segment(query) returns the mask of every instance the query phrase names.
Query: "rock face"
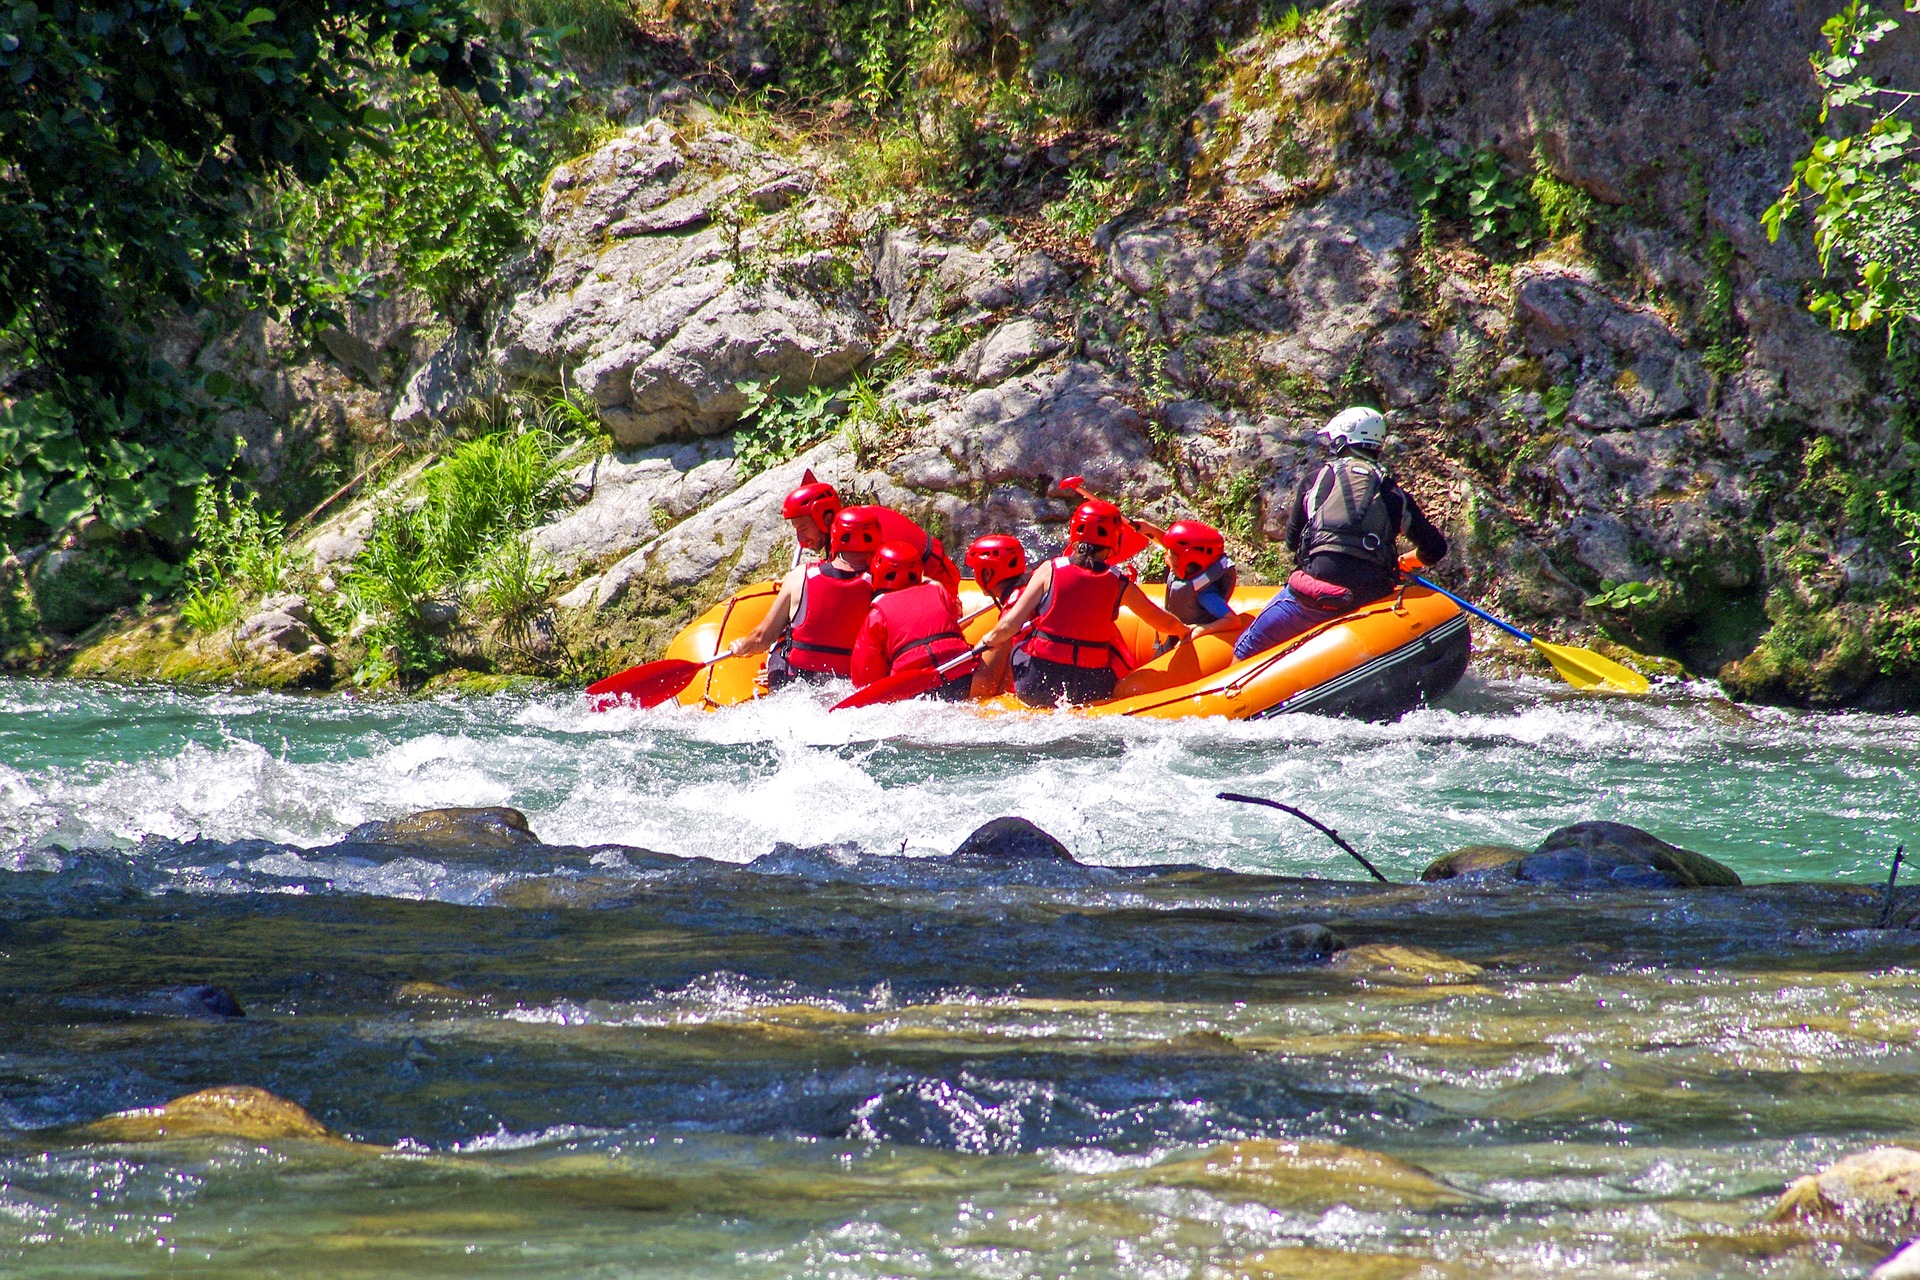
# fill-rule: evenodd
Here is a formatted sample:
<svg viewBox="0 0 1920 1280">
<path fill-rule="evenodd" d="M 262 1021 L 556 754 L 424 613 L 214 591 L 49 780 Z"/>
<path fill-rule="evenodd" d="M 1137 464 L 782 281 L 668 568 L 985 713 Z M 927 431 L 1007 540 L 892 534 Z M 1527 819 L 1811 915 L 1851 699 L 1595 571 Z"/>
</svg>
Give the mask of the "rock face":
<svg viewBox="0 0 1920 1280">
<path fill-rule="evenodd" d="M 1736 873 L 1711 858 L 1673 846 L 1631 825 L 1609 822 L 1586 822 L 1559 828 L 1531 853 L 1504 846 L 1475 846 L 1441 857 L 1422 872 L 1422 881 L 1435 882 L 1464 878 L 1501 880 L 1574 889 L 1619 887 L 1640 888 L 1733 887 L 1742 884 Z"/>
<path fill-rule="evenodd" d="M 551 263 L 539 285 L 516 301 L 499 334 L 498 368 L 513 379 L 573 383 L 590 398 L 622 446 L 640 446 L 675 435 L 716 435 L 732 425 L 748 403 L 739 383 L 773 381 L 786 390 L 844 381 L 871 353 L 870 324 L 862 311 L 834 285 L 834 242 L 843 235 L 844 212 L 825 200 L 809 199 L 812 179 L 786 162 L 721 131 L 686 135 L 657 118 L 553 173 L 543 202 L 540 247 Z M 811 248 L 798 264 L 782 259 L 774 272 L 767 257 L 796 238 Z"/>
<path fill-rule="evenodd" d="M 1326 960 L 1347 948 L 1345 940 L 1324 925 L 1309 923 L 1287 927 L 1256 944 L 1256 950 L 1276 953 L 1286 958 L 1310 962 Z"/>
<path fill-rule="evenodd" d="M 295 1139 L 326 1140 L 333 1138 L 327 1129 L 301 1106 L 257 1087 L 229 1085 L 211 1088 L 177 1098 L 161 1107 L 121 1112 L 80 1128 L 79 1134 L 89 1141 L 136 1142 L 215 1137 L 229 1137 L 250 1140 Z"/>
<path fill-rule="evenodd" d="M 516 809 L 504 807 L 480 807 L 476 808 L 445 808 L 422 811 L 400 818 L 363 823 L 347 834 L 344 842 L 416 846 L 453 851 L 469 849 L 501 849 L 539 843 L 524 814 Z"/>
<path fill-rule="evenodd" d="M 1920 1225 L 1920 1151 L 1900 1146 L 1880 1146 L 1846 1157 L 1816 1174 L 1799 1178 L 1786 1189 L 1769 1214 L 1769 1221 L 1841 1224 L 1885 1240 L 1912 1234 Z"/>
</svg>

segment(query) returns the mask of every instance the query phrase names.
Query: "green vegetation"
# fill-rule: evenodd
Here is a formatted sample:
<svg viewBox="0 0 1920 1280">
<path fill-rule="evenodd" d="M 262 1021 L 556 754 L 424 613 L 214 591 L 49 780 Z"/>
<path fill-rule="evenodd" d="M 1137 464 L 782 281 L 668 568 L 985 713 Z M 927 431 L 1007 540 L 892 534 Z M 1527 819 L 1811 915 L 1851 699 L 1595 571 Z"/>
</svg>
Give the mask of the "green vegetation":
<svg viewBox="0 0 1920 1280">
<path fill-rule="evenodd" d="M 269 10 L 240 0 L 107 0 L 106 4 L 14 4 L 0 11 L 0 281 L 0 364 L 17 370 L 29 395 L 0 451 L 0 474 L 11 474 L 0 533 L 33 535 L 95 510 L 115 528 L 134 528 L 171 511 L 181 524 L 191 491 L 233 459 L 232 441 L 212 432 L 202 409 L 228 392 L 223 379 L 199 376 L 162 361 L 150 335 L 170 312 L 213 306 L 292 305 L 300 301 L 297 274 L 286 271 L 285 241 L 259 226 L 258 210 L 271 183 L 318 182 L 389 127 L 377 81 L 365 74 L 364 50 L 387 49 L 403 72 L 495 104 L 520 87 L 489 45 L 485 25 L 456 0 L 287 0 Z"/>
<path fill-rule="evenodd" d="M 367 626 L 368 658 L 354 678 L 362 684 L 417 680 L 444 667 L 449 659 L 444 636 L 465 596 L 485 603 L 502 621 L 519 622 L 544 594 L 545 582 L 523 543 L 524 534 L 560 503 L 562 440 L 536 425 L 516 430 L 495 432 L 463 443 L 422 475 L 418 503 L 389 506 L 377 516 L 365 547 L 342 578 L 341 588 L 350 616 Z"/>
<path fill-rule="evenodd" d="M 1097 177 L 1088 169 L 1077 169 L 1069 176 L 1066 194 L 1046 206 L 1043 212 L 1047 220 L 1071 235 L 1083 238 L 1089 237 L 1115 215 L 1116 184 L 1113 180 Z"/>
<path fill-rule="evenodd" d="M 835 427 L 832 410 L 837 394 L 833 389 L 815 386 L 784 395 L 774 393 L 771 382 L 745 382 L 738 385 L 748 401 L 735 436 L 737 462 L 745 475 L 752 476 L 782 464 L 833 433 Z"/>
<path fill-rule="evenodd" d="M 230 484 L 208 484 L 196 491 L 192 550 L 187 563 L 187 592 L 181 603 L 181 618 L 196 631 L 208 635 L 236 622 L 249 604 L 283 586 L 290 567 L 290 553 L 280 521 L 259 509 L 252 495 Z"/>
<path fill-rule="evenodd" d="M 1662 593 L 1657 585 L 1641 582 L 1616 582 L 1610 579 L 1603 581 L 1600 591 L 1583 602 L 1586 607 L 1601 607 L 1622 611 L 1650 605 L 1659 601 Z"/>
<path fill-rule="evenodd" d="M 1558 241 L 1566 237 L 1583 238 L 1594 214 L 1593 200 L 1586 192 L 1558 178 L 1550 169 L 1543 149 L 1536 143 L 1533 159 L 1533 172 L 1527 190 L 1536 208 L 1540 227 L 1548 239 Z"/>
<path fill-rule="evenodd" d="M 569 75 L 542 75 L 520 111 L 537 110 L 537 119 L 475 103 L 457 91 L 425 78 L 409 77 L 391 63 L 380 67 L 380 79 L 390 87 L 383 108 L 388 122 L 380 148 L 368 148 L 349 158 L 316 186 L 289 185 L 279 200 L 281 230 L 306 281 L 316 322 L 344 303 L 411 287 L 421 290 L 444 314 L 457 315 L 484 298 L 499 265 L 529 238 L 533 205 L 549 166 L 591 140 L 591 124 L 568 109 L 577 88 Z"/>
<path fill-rule="evenodd" d="M 1901 323 L 1920 310 L 1920 154 L 1911 117 L 1917 92 L 1881 85 L 1859 67 L 1868 50 L 1898 28 L 1899 23 L 1859 0 L 1851 0 L 1821 28 L 1827 48 L 1810 59 L 1822 93 L 1819 123 L 1834 131 L 1815 139 L 1807 156 L 1795 165 L 1792 180 L 1762 218 L 1772 239 L 1800 206 L 1810 203 L 1815 246 L 1829 271 L 1836 255 L 1852 268 L 1852 280 L 1816 292 L 1808 305 L 1835 329 L 1860 330 L 1886 325 L 1890 344 Z"/>
<path fill-rule="evenodd" d="M 1537 237 L 1540 214 L 1528 187 L 1506 171 L 1497 152 L 1484 148 L 1465 156 L 1455 155 L 1422 136 L 1399 157 L 1398 166 L 1412 189 L 1415 208 L 1425 227 L 1429 220 L 1466 225 L 1473 244 L 1502 241 L 1523 249 Z"/>
</svg>

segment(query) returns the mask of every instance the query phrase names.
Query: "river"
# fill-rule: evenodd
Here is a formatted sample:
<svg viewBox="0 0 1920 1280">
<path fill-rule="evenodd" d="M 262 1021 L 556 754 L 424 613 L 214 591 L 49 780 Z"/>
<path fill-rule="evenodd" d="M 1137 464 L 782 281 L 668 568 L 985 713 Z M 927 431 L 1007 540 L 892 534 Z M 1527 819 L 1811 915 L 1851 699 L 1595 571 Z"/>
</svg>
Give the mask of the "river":
<svg viewBox="0 0 1920 1280">
<path fill-rule="evenodd" d="M 1756 1226 L 1783 1183 L 1844 1153 L 1920 1129 L 1920 997 L 1911 932 L 1872 930 L 1893 846 L 1914 842 L 1920 722 L 1736 707 L 1697 687 L 1639 701 L 1581 696 L 1541 681 L 1470 679 L 1440 706 L 1383 726 L 1301 717 L 1244 725 L 997 716 L 919 703 L 830 716 L 802 690 L 726 712 L 585 712 L 576 694 L 385 702 L 0 681 L 0 1271 L 40 1275 L 1043 1276 L 1824 1276 L 1856 1274 L 1885 1251 L 1878 1242 L 1785 1235 Z M 1597 817 L 1630 822 L 1738 870 L 1749 890 L 1562 892 L 1374 885 L 1327 839 L 1282 813 L 1219 802 L 1223 789 L 1286 799 L 1332 825 L 1399 882 L 1460 845 L 1534 842 L 1559 825 Z M 257 1085 L 300 1103 L 349 1143 L 220 1139 L 104 1143 L 73 1126 L 220 1083 Z M 357 823 L 447 804 L 518 806 L 545 844 L 443 853 L 332 845 Z M 1307 921 L 1327 924 L 1350 943 L 1428 947 L 1478 967 L 1439 984 L 1302 962 L 1259 942 Z M 1205 1159 L 1231 1142 L 1253 1163 L 1290 1143 L 1341 1143 L 1416 1164 L 1434 1176 L 1223 1172 Z M 1000 814 L 1025 815 L 1087 866 L 979 867 L 944 857 L 977 825 Z M 232 992 L 246 1018 L 189 1017 L 173 992 L 207 982 Z"/>
</svg>

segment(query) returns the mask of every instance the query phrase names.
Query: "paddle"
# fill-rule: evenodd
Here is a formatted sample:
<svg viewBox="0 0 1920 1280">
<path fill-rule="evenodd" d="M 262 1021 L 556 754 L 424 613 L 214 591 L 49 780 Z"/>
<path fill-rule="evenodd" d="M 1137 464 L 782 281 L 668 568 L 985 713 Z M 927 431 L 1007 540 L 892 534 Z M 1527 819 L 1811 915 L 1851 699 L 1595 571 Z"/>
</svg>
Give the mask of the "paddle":
<svg viewBox="0 0 1920 1280">
<path fill-rule="evenodd" d="M 703 662 L 681 659 L 664 659 L 637 665 L 608 677 L 586 688 L 592 709 L 598 711 L 629 701 L 643 708 L 651 708 L 677 696 L 688 687 L 698 673 L 729 655 L 722 654 Z"/>
<path fill-rule="evenodd" d="M 895 672 L 862 688 L 832 706 L 830 710 L 852 709 L 909 699 L 931 691 L 941 685 L 947 676 L 969 661 L 976 659 L 982 651 L 983 646 L 974 646 L 965 653 L 937 667 L 919 666 Z"/>
<path fill-rule="evenodd" d="M 1498 627 L 1509 634 L 1531 645 L 1546 657 L 1556 671 L 1570 684 L 1579 689 L 1605 688 L 1632 694 L 1646 694 L 1651 686 L 1647 678 L 1595 652 L 1582 648 L 1552 644 L 1538 639 L 1424 578 L 1415 575 L 1413 581 L 1445 596 L 1473 615 Z"/>
</svg>

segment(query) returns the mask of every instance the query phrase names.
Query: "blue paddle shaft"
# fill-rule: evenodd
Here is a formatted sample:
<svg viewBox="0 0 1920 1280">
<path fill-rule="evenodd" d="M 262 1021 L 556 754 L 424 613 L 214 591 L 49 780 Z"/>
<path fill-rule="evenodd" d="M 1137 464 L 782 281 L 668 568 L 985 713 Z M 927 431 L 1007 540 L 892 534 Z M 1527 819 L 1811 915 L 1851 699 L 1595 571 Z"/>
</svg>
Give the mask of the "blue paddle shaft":
<svg viewBox="0 0 1920 1280">
<path fill-rule="evenodd" d="M 1423 577 L 1415 576 L 1414 581 L 1448 598 L 1473 615 L 1498 627 L 1509 634 L 1529 644 L 1534 643 L 1534 637 L 1483 610 L 1470 602 L 1448 591 Z"/>
</svg>

